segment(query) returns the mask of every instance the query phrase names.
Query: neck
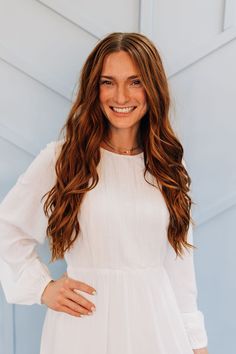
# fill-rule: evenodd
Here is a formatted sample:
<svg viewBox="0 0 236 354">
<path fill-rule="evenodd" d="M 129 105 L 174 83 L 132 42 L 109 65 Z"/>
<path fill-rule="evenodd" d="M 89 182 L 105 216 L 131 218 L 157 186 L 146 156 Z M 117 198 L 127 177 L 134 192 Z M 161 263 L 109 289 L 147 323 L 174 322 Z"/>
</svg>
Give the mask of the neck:
<svg viewBox="0 0 236 354">
<path fill-rule="evenodd" d="M 117 153 L 123 154 L 134 155 L 139 153 L 143 151 L 140 140 L 140 138 L 139 134 L 134 135 L 130 134 L 130 130 L 128 135 L 125 131 L 126 130 L 122 130 L 122 134 L 121 135 L 121 130 L 118 131 L 119 134 L 111 134 L 111 131 L 109 131 L 108 135 L 104 137 L 103 141 L 101 142 L 101 146 L 106 149 Z"/>
<path fill-rule="evenodd" d="M 110 132 L 106 138 L 107 141 L 111 144 L 116 147 L 127 149 L 131 149 L 133 148 L 141 145 L 139 137 L 136 131 L 132 131 L 123 129 L 119 129 L 118 131 Z"/>
</svg>

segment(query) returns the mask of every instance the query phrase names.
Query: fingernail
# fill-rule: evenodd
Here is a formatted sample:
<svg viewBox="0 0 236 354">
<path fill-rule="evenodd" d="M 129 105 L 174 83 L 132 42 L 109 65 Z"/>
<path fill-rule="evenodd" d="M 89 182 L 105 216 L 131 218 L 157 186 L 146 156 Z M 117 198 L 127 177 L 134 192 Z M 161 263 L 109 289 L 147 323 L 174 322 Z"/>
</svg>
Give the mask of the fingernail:
<svg viewBox="0 0 236 354">
<path fill-rule="evenodd" d="M 95 312 L 96 310 L 97 309 L 93 306 L 91 309 L 91 311 Z"/>
<path fill-rule="evenodd" d="M 81 318 L 85 317 L 85 315 L 80 315 Z"/>
<path fill-rule="evenodd" d="M 97 291 L 95 289 L 92 293 L 92 295 L 98 294 L 97 293 Z"/>
<path fill-rule="evenodd" d="M 94 313 L 92 312 L 88 312 L 88 315 L 92 315 Z"/>
</svg>

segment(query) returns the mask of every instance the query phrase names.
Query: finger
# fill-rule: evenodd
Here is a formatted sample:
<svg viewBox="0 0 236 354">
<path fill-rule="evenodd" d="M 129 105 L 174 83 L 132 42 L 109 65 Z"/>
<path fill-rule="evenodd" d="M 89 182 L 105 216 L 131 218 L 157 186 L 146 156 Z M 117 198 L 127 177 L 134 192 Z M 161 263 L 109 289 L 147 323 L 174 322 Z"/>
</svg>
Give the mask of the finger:
<svg viewBox="0 0 236 354">
<path fill-rule="evenodd" d="M 96 294 L 96 289 L 95 289 L 89 285 L 83 282 L 79 281 L 73 279 L 68 277 L 67 279 L 66 277 L 65 284 L 72 290 L 77 289 L 81 291 L 83 291 L 89 294 L 93 294 L 94 291 Z"/>
<path fill-rule="evenodd" d="M 75 302 L 68 299 L 65 299 L 63 303 L 63 306 L 65 306 L 69 308 L 73 311 L 81 314 L 88 315 L 88 312 L 91 312 L 87 310 L 87 309 L 76 303 Z"/>
<path fill-rule="evenodd" d="M 63 312 L 71 315 L 77 317 L 81 317 L 84 315 L 81 315 L 81 314 L 77 312 L 72 310 L 69 308 L 65 306 L 62 306 L 60 310 L 60 312 Z"/>
<path fill-rule="evenodd" d="M 82 295 L 74 292 L 77 290 L 71 291 L 72 290 L 68 290 L 64 292 L 64 296 L 69 299 L 79 304 L 85 308 L 90 311 L 94 311 L 92 310 L 93 306 L 95 308 L 96 306 L 91 302 L 82 296 Z"/>
</svg>

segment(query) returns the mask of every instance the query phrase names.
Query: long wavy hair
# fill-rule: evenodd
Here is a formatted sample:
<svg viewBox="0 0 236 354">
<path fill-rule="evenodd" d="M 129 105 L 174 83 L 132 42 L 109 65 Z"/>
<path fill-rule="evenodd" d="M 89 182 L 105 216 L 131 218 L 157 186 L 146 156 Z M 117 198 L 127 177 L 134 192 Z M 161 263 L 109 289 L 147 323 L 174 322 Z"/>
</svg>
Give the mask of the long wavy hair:
<svg viewBox="0 0 236 354">
<path fill-rule="evenodd" d="M 154 44 L 145 36 L 138 33 L 128 33 L 116 32 L 110 34 L 103 39 L 99 41 L 88 57 L 81 71 L 77 96 L 72 106 L 65 124 L 62 129 L 64 137 L 55 167 L 57 179 L 53 188 L 45 196 L 44 211 L 48 219 L 47 235 L 50 241 L 51 253 L 51 261 L 65 257 L 64 253 L 71 248 L 79 234 L 80 228 L 78 217 L 78 213 L 85 194 L 95 187 L 99 180 L 96 168 L 100 160 L 100 143 L 108 136 L 109 128 L 109 123 L 101 108 L 99 100 L 99 82 L 105 57 L 111 53 L 121 51 L 127 52 L 134 61 L 139 69 L 142 83 L 146 93 L 148 110 L 141 120 L 139 128 L 140 140 L 143 147 L 145 167 L 144 172 L 144 177 L 147 182 L 146 175 L 147 170 L 154 176 L 164 198 L 169 211 L 168 239 L 175 251 L 177 256 L 183 255 L 183 250 L 194 246 L 188 243 L 187 236 L 189 225 L 192 221 L 191 214 L 191 207 L 192 201 L 188 193 L 190 189 L 191 180 L 183 163 L 183 147 L 172 129 L 169 118 L 170 98 L 167 80 L 160 56 Z"/>
</svg>

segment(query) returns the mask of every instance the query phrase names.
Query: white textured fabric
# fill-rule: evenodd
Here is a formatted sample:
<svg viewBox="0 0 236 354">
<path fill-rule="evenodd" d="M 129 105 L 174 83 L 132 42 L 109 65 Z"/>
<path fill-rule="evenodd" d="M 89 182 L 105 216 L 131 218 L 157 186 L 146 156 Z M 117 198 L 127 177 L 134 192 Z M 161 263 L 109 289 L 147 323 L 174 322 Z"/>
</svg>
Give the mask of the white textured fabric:
<svg viewBox="0 0 236 354">
<path fill-rule="evenodd" d="M 81 230 L 73 248 L 65 256 L 68 276 L 90 284 L 97 290 L 97 295 L 81 294 L 96 304 L 96 311 L 93 315 L 79 318 L 47 309 L 41 340 L 41 354 L 161 354 L 193 354 L 193 349 L 207 347 L 207 336 L 202 312 L 197 308 L 197 292 L 192 251 L 186 252 L 183 258 L 177 258 L 167 239 L 167 230 L 169 219 L 169 213 L 163 197 L 150 173 L 146 176 L 156 187 L 150 185 L 143 179 L 144 163 L 143 153 L 133 156 L 120 155 L 101 148 L 101 159 L 98 166 L 99 182 L 95 188 L 86 194 L 78 216 Z M 61 143 L 52 142 L 41 152 L 11 190 L 0 205 L 0 232 L 1 282 L 8 302 L 23 304 L 40 303 L 41 293 L 51 278 L 48 268 L 40 260 L 35 250 L 36 243 L 44 243 L 47 223 L 41 198 L 55 183 L 55 160 Z M 192 243 L 192 225 L 187 236 Z"/>
</svg>

